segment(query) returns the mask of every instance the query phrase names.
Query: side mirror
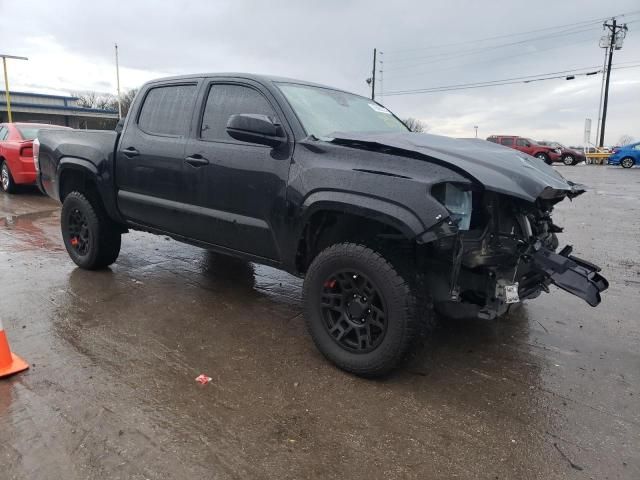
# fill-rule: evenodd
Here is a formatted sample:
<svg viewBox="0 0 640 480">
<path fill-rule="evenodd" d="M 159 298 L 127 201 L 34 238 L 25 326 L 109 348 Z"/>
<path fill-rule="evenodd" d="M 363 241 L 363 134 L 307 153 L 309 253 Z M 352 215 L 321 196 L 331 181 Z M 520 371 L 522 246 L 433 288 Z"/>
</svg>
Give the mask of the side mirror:
<svg viewBox="0 0 640 480">
<path fill-rule="evenodd" d="M 286 137 L 281 126 L 273 121 L 269 116 L 258 114 L 236 114 L 230 116 L 227 125 L 226 130 L 229 135 L 236 140 L 270 146 L 274 148 L 286 143 Z"/>
</svg>

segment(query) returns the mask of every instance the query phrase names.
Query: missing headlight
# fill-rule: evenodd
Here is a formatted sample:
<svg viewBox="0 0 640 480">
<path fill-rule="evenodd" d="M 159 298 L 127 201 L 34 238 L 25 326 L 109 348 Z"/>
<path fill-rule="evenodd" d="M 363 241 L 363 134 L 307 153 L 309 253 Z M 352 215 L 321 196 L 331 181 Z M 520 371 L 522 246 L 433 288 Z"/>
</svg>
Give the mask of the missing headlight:
<svg viewBox="0 0 640 480">
<path fill-rule="evenodd" d="M 472 192 L 469 190 L 465 190 L 451 183 L 442 183 L 433 187 L 432 194 L 439 202 L 445 206 L 450 213 L 451 218 L 457 223 L 458 229 L 463 230 L 469 230 L 471 220 L 472 206 Z"/>
</svg>

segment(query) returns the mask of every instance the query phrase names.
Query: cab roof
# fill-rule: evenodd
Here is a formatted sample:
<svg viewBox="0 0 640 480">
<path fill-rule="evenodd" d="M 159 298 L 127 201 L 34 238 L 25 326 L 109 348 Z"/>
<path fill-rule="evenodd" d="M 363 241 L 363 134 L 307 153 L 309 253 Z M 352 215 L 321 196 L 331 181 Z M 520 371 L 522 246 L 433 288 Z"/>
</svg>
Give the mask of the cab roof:
<svg viewBox="0 0 640 480">
<path fill-rule="evenodd" d="M 161 83 L 169 81 L 192 80 L 203 78 L 234 78 L 252 80 L 263 84 L 284 83 L 289 83 L 323 88 L 361 96 L 361 95 L 335 87 L 326 85 L 292 78 L 268 75 L 260 74 L 236 72 L 217 72 L 213 73 L 202 73 L 164 77 L 152 80 L 145 84 L 152 84 Z"/>
</svg>

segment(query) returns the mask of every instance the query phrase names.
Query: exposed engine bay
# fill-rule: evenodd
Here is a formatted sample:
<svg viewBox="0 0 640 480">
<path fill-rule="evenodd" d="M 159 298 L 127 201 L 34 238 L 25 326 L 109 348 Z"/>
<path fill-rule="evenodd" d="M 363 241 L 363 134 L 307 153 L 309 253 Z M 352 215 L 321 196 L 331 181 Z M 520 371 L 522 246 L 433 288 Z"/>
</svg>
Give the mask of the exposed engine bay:
<svg viewBox="0 0 640 480">
<path fill-rule="evenodd" d="M 449 317 L 476 317 L 491 319 L 506 313 L 511 305 L 548 291 L 551 284 L 582 298 L 593 307 L 600 303 L 600 292 L 608 288 L 608 283 L 599 273 L 599 267 L 571 255 L 572 248 L 568 246 L 556 253 L 559 244 L 557 236 L 563 229 L 553 223 L 551 215 L 554 205 L 569 195 L 551 193 L 551 198 L 539 198 L 534 204 L 518 198 L 484 190 L 473 190 L 464 185 L 440 184 L 432 188 L 432 195 L 450 210 L 451 216 L 420 237 L 417 242 L 422 244 L 420 257 L 427 287 L 437 310 Z"/>
</svg>

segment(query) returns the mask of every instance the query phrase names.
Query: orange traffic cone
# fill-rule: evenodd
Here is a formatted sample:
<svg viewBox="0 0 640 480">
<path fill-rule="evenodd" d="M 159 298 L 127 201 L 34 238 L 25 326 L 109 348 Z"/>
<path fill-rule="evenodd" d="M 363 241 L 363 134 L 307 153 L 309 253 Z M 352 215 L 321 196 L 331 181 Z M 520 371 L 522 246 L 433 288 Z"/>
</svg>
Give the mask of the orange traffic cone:
<svg viewBox="0 0 640 480">
<path fill-rule="evenodd" d="M 7 338 L 2 324 L 2 320 L 0 318 L 0 377 L 3 377 L 20 372 L 29 368 L 28 364 L 18 356 L 13 354 L 10 350 Z"/>
</svg>

